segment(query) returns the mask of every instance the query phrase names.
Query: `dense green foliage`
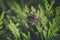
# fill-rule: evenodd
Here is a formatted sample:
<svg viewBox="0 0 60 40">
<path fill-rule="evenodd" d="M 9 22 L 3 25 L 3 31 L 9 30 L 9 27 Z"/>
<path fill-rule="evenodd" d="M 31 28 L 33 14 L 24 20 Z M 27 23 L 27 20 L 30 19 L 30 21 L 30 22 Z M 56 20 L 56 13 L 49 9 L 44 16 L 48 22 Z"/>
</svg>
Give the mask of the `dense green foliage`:
<svg viewBox="0 0 60 40">
<path fill-rule="evenodd" d="M 60 30 L 59 32 L 60 28 L 60 6 L 59 6 L 55 8 L 53 8 L 53 6 L 55 2 L 55 0 L 50 0 L 50 4 L 48 1 L 49 0 L 43 0 L 40 4 L 38 1 L 40 0 L 37 1 L 38 3 L 37 2 L 38 6 L 34 5 L 36 6 L 32 5 L 30 6 L 31 3 L 35 3 L 36 1 L 37 0 L 33 1 L 35 0 L 30 0 L 32 1 L 28 0 L 29 1 L 26 0 L 27 1 L 26 4 L 24 0 L 20 0 L 20 4 L 17 0 L 0 0 L 0 40 L 59 40 L 60 38 L 60 33 L 59 35 Z M 38 17 L 39 15 L 39 23 L 38 24 L 34 26 L 28 25 L 27 21 L 28 19 L 27 18 L 29 14 L 30 16 L 30 12 L 34 12 Z"/>
</svg>

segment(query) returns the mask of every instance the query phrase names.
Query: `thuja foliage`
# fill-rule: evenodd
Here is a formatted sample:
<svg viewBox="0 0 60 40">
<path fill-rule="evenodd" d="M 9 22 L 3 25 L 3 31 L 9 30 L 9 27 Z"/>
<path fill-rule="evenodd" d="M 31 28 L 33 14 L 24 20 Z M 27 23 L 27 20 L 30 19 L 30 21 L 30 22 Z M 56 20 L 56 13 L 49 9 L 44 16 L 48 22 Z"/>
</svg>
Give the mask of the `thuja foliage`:
<svg viewBox="0 0 60 40">
<path fill-rule="evenodd" d="M 17 2 L 15 1 L 17 0 L 9 1 L 11 0 L 6 0 L 5 2 L 2 0 L 0 0 L 0 8 L 3 8 L 1 10 L 3 11 L 1 12 L 0 13 L 1 13 L 0 18 L 0 40 L 59 40 L 60 36 L 59 32 L 58 32 L 60 29 L 60 6 L 55 8 L 53 8 L 53 6 L 55 2 L 55 0 L 50 0 L 50 4 L 48 1 L 49 0 L 43 0 L 43 4 L 39 4 L 38 7 L 38 9 L 34 8 L 33 4 L 30 9 L 25 3 L 23 9 L 20 4 Z M 29 16 L 32 11 L 32 14 L 37 14 L 35 15 L 39 17 L 39 21 L 37 25 L 33 26 L 28 24 L 27 21 L 28 21 L 27 17 Z"/>
</svg>

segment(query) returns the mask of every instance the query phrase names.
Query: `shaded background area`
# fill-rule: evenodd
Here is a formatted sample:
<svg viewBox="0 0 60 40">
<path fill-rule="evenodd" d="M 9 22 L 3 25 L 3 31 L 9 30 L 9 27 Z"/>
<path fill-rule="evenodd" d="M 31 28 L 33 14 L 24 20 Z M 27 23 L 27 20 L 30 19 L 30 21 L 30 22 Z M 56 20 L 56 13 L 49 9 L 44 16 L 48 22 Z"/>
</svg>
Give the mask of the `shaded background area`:
<svg viewBox="0 0 60 40">
<path fill-rule="evenodd" d="M 43 0 L 16 0 L 18 4 L 19 3 L 22 9 L 26 3 L 29 8 L 33 5 L 37 10 L 39 4 L 44 5 L 43 2 Z M 54 4 L 53 8 L 55 8 L 59 6 L 60 6 L 60 0 L 55 0 L 55 4 Z M 6 7 L 8 7 L 8 8 L 5 9 L 9 9 L 8 4 L 7 6 L 7 2 L 6 4 L 7 0 L 3 0 Z M 1 9 L 3 8 L 0 7 L 0 13 L 2 10 Z M 12 1 L 14 0 L 9 0 Z M 49 1 L 50 3 L 50 0 Z"/>
</svg>

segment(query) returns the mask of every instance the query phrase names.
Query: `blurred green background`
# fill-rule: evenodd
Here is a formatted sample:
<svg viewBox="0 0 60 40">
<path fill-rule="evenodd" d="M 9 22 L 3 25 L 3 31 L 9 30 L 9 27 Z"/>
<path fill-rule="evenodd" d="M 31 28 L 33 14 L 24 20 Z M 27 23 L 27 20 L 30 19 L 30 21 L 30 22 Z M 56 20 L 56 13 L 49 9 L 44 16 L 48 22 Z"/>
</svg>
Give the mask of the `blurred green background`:
<svg viewBox="0 0 60 40">
<path fill-rule="evenodd" d="M 0 40 L 60 40 L 60 0 L 0 0 Z M 33 16 L 35 13 L 35 17 L 38 16 L 37 18 L 39 19 L 37 24 L 33 25 L 32 24 L 36 22 L 34 21 L 38 19 L 31 18 L 34 17 L 30 15 L 32 14 Z M 33 19 L 33 20 L 29 22 L 33 22 L 30 24 L 28 23 L 29 19 L 29 18 Z"/>
</svg>

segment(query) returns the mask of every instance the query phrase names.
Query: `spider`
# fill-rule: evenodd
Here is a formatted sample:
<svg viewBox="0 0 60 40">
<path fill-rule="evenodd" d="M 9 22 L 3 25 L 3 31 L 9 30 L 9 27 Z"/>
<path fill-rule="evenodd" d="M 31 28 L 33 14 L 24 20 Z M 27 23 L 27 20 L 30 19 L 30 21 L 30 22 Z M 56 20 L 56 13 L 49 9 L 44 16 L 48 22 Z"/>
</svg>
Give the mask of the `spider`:
<svg viewBox="0 0 60 40">
<path fill-rule="evenodd" d="M 28 24 L 29 24 L 33 26 L 37 25 L 39 21 L 39 17 L 34 13 L 32 14 L 31 12 L 30 15 L 27 17 L 28 21 L 27 20 Z"/>
</svg>

